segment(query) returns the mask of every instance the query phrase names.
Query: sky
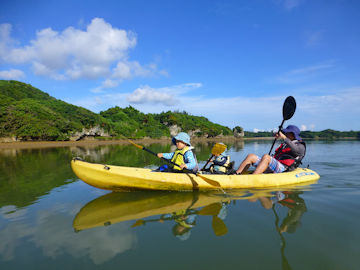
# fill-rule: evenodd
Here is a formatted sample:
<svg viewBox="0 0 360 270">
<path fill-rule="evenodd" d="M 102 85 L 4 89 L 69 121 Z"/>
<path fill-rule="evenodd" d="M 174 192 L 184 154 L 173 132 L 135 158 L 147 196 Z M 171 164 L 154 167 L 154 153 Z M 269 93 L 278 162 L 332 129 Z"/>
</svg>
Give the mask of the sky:
<svg viewBox="0 0 360 270">
<path fill-rule="evenodd" d="M 83 107 L 97 113 L 115 106 L 126 107 L 130 105 L 145 113 L 159 113 L 163 111 L 185 111 L 193 115 L 204 116 L 213 122 L 230 127 L 241 126 L 247 131 L 274 130 L 282 122 L 282 106 L 286 97 L 291 95 L 295 97 L 297 104 L 295 115 L 284 124 L 296 124 L 303 130 L 319 131 L 330 128 L 337 130 L 360 130 L 360 0 L 254 0 L 190 1 L 186 0 L 142 1 L 103 1 L 0 0 L 0 79 L 12 79 L 28 83 L 58 99 Z"/>
</svg>

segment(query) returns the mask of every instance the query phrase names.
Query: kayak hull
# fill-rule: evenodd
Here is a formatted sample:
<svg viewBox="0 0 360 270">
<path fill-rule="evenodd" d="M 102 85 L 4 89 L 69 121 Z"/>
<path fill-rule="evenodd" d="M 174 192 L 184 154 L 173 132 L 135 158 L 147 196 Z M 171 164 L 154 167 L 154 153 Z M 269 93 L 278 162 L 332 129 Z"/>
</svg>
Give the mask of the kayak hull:
<svg viewBox="0 0 360 270">
<path fill-rule="evenodd" d="M 197 175 L 190 173 L 175 173 L 155 172 L 150 169 L 98 164 L 86 162 L 81 160 L 73 159 L 71 162 L 72 169 L 77 176 L 86 183 L 97 188 L 115 191 L 122 191 L 128 189 L 159 190 L 169 190 L 180 191 L 224 189 L 261 188 L 294 185 L 318 180 L 320 177 L 317 173 L 309 169 L 303 168 L 297 168 L 295 171 L 276 174 L 266 174 L 254 175 L 250 174 L 238 175 L 221 175 L 203 174 Z"/>
</svg>

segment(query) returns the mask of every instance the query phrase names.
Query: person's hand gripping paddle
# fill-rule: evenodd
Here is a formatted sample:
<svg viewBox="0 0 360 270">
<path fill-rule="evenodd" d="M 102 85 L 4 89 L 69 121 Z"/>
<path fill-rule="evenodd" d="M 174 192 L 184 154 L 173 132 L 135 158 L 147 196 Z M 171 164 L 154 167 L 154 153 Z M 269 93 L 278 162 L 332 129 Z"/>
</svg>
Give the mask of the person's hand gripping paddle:
<svg viewBox="0 0 360 270">
<path fill-rule="evenodd" d="M 278 133 L 282 130 L 283 125 L 285 121 L 290 119 L 294 114 L 296 109 L 296 102 L 294 97 L 290 96 L 288 96 L 285 100 L 283 106 L 283 119 L 281 125 L 279 126 Z M 270 149 L 269 154 L 270 155 L 277 138 L 275 138 Z"/>
</svg>

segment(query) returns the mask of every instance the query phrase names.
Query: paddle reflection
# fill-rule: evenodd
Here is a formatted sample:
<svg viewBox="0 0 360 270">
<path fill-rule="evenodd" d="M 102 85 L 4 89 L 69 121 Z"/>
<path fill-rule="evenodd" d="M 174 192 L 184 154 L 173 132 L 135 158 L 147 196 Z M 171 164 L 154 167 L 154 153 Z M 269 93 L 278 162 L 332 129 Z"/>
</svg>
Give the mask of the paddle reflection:
<svg viewBox="0 0 360 270">
<path fill-rule="evenodd" d="M 274 196 L 270 197 L 261 196 L 257 198 L 251 199 L 248 201 L 259 201 L 265 209 L 272 209 L 275 219 L 275 228 L 278 233 L 280 237 L 281 242 L 281 246 L 280 251 L 282 259 L 282 269 L 292 269 L 285 254 L 286 243 L 286 239 L 283 233 L 295 233 L 298 228 L 301 224 L 301 219 L 303 215 L 307 210 L 306 204 L 304 199 L 299 196 L 304 193 L 302 191 L 295 190 L 291 191 L 278 191 L 274 193 Z M 277 213 L 284 208 L 286 209 L 286 214 L 281 218 L 280 214 Z"/>
</svg>

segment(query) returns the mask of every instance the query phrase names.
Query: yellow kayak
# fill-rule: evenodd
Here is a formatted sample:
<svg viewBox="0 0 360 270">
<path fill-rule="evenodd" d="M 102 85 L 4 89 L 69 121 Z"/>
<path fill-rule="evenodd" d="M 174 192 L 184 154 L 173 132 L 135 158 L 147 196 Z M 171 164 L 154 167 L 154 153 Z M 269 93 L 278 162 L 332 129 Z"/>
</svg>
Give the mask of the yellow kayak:
<svg viewBox="0 0 360 270">
<path fill-rule="evenodd" d="M 72 170 L 81 180 L 90 185 L 102 189 L 116 191 L 122 191 L 125 189 L 163 190 L 183 191 L 188 190 L 236 189 L 249 188 L 262 188 L 283 186 L 294 185 L 318 180 L 320 177 L 317 173 L 309 169 L 303 168 L 298 168 L 290 172 L 275 174 L 271 173 L 267 174 L 251 175 L 253 174 L 235 175 L 203 174 L 181 173 L 175 173 L 155 172 L 150 169 L 119 166 L 108 165 L 91 163 L 76 159 L 72 159 L 71 164 Z"/>
</svg>

